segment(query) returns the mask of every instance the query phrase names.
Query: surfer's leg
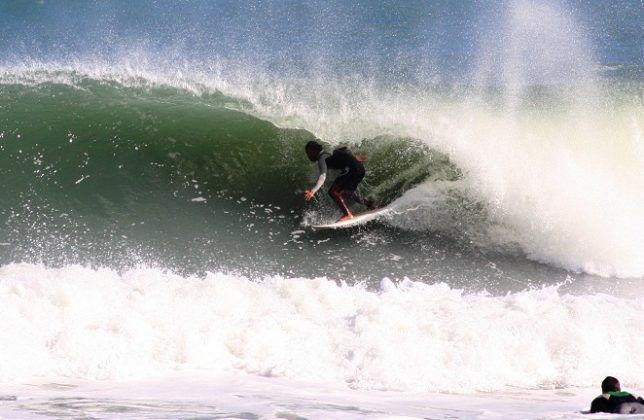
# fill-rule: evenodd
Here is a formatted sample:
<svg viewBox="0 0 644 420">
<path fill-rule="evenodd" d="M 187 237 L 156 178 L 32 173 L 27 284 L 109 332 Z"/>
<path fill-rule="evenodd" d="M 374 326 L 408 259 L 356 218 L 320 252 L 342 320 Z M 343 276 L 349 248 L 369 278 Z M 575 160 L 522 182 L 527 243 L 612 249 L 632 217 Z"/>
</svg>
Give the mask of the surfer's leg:
<svg viewBox="0 0 644 420">
<path fill-rule="evenodd" d="M 370 210 L 377 208 L 373 200 L 369 199 L 365 199 L 362 195 L 358 190 L 358 186 L 364 177 L 364 171 L 359 173 L 350 173 L 343 176 L 343 184 L 344 196 L 350 198 L 354 201 L 365 206 Z"/>
<path fill-rule="evenodd" d="M 329 190 L 329 194 L 333 200 L 338 206 L 344 215 L 339 219 L 339 221 L 353 218 L 353 216 L 345 202 L 342 196 L 342 191 L 336 183 L 334 183 Z"/>
</svg>

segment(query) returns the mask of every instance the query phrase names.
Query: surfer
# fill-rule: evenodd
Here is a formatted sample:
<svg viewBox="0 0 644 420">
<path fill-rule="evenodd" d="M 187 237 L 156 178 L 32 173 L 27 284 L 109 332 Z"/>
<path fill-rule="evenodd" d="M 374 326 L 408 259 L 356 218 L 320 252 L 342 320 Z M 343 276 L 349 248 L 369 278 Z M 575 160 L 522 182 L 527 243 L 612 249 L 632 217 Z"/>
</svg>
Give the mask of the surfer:
<svg viewBox="0 0 644 420">
<path fill-rule="evenodd" d="M 627 414 L 644 413 L 644 401 L 641 397 L 637 397 L 627 392 L 621 391 L 621 387 L 619 382 L 615 377 L 608 376 L 601 382 L 602 394 L 592 401 L 590 412 L 595 413 L 600 412 L 622 414 Z"/>
<path fill-rule="evenodd" d="M 365 156 L 354 156 L 350 150 L 346 147 L 342 147 L 335 149 L 332 154 L 323 150 L 323 146 L 319 143 L 315 141 L 309 141 L 305 147 L 305 151 L 310 161 L 315 162 L 317 161 L 320 173 L 316 183 L 310 190 L 306 190 L 304 196 L 305 200 L 309 201 L 324 184 L 327 176 L 328 169 L 341 170 L 341 174 L 336 178 L 328 192 L 331 197 L 343 213 L 343 216 L 337 221 L 352 220 L 353 216 L 343 198 L 350 198 L 355 201 L 364 205 L 370 209 L 375 208 L 373 201 L 364 199 L 360 195 L 356 190 L 359 184 L 365 176 L 365 170 L 362 162 L 366 161 Z"/>
</svg>

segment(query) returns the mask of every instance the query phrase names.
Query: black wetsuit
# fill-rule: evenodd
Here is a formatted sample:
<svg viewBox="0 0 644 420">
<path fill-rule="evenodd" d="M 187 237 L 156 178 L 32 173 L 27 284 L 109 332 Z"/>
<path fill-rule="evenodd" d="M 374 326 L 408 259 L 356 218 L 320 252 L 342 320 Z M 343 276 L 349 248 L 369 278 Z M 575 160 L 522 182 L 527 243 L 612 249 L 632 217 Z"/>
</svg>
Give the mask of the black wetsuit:
<svg viewBox="0 0 644 420">
<path fill-rule="evenodd" d="M 323 151 L 319 156 L 318 163 L 320 175 L 316 184 L 312 189 L 313 194 L 323 185 L 327 175 L 328 169 L 332 169 L 341 171 L 341 173 L 334 181 L 331 189 L 349 196 L 353 195 L 358 185 L 365 176 L 365 169 L 361 162 L 345 147 L 337 148 L 332 154 Z"/>
<path fill-rule="evenodd" d="M 625 414 L 644 413 L 644 400 L 627 392 L 611 392 L 600 395 L 592 401 L 590 412 L 593 413 L 601 412 L 610 413 Z"/>
<path fill-rule="evenodd" d="M 337 186 L 338 191 L 342 191 L 349 194 L 353 193 L 365 175 L 365 169 L 361 162 L 345 147 L 342 147 L 335 150 L 332 155 L 326 158 L 325 161 L 328 168 L 342 171 L 340 175 L 334 180 L 333 185 Z"/>
<path fill-rule="evenodd" d="M 348 197 L 355 201 L 364 205 L 370 209 L 374 207 L 373 201 L 365 199 L 356 191 L 359 184 L 363 179 L 365 175 L 365 169 L 363 165 L 351 152 L 347 147 L 341 147 L 334 150 L 332 154 L 327 152 L 321 152 L 317 160 L 320 174 L 317 183 L 310 191 L 314 194 L 319 190 L 325 182 L 328 169 L 338 170 L 342 173 L 335 179 L 329 191 L 329 194 L 339 207 L 346 215 L 350 215 L 349 210 L 341 197 Z"/>
</svg>

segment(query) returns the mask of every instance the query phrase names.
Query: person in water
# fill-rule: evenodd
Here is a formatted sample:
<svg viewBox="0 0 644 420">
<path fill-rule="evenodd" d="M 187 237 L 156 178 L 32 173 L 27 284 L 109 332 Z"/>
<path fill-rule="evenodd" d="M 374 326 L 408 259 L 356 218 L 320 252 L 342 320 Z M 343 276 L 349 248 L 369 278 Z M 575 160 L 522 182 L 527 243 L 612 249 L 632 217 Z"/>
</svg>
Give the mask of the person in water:
<svg viewBox="0 0 644 420">
<path fill-rule="evenodd" d="M 592 401 L 590 412 L 595 413 L 600 412 L 620 414 L 627 414 L 644 413 L 644 400 L 640 397 L 635 396 L 627 392 L 621 391 L 621 387 L 619 382 L 615 377 L 608 376 L 601 382 L 602 394 Z"/>
<path fill-rule="evenodd" d="M 317 182 L 310 190 L 306 190 L 304 196 L 306 201 L 311 200 L 317 191 L 324 185 L 327 175 L 328 169 L 341 170 L 341 174 L 336 178 L 328 192 L 331 197 L 343 213 L 343 215 L 338 221 L 348 220 L 354 218 L 343 198 L 350 198 L 355 201 L 364 205 L 370 209 L 375 208 L 373 201 L 363 199 L 356 190 L 359 184 L 363 179 L 365 175 L 365 169 L 362 162 L 366 161 L 366 158 L 362 156 L 354 156 L 347 147 L 341 147 L 335 150 L 331 153 L 323 150 L 323 146 L 319 143 L 315 141 L 309 141 L 305 146 L 305 151 L 310 161 L 318 163 L 319 171 L 319 176 Z"/>
</svg>

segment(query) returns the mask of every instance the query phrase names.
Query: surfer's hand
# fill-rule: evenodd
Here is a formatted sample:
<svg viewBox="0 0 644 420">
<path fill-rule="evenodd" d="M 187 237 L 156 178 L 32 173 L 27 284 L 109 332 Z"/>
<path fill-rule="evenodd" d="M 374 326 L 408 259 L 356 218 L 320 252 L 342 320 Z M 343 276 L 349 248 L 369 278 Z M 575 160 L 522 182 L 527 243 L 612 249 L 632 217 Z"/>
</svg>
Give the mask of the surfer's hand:
<svg viewBox="0 0 644 420">
<path fill-rule="evenodd" d="M 312 191 L 308 190 L 306 190 L 304 194 L 304 199 L 307 201 L 309 201 L 313 198 L 314 194 Z"/>
<path fill-rule="evenodd" d="M 358 155 L 357 157 L 356 155 L 356 159 L 360 162 L 365 162 L 369 159 L 367 157 L 362 155 Z"/>
</svg>

